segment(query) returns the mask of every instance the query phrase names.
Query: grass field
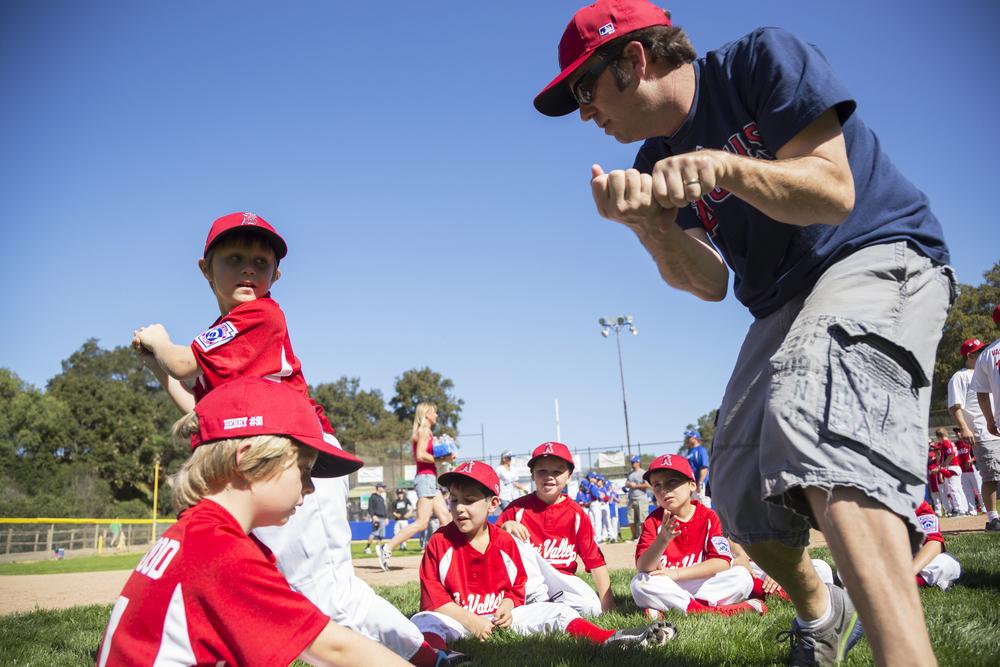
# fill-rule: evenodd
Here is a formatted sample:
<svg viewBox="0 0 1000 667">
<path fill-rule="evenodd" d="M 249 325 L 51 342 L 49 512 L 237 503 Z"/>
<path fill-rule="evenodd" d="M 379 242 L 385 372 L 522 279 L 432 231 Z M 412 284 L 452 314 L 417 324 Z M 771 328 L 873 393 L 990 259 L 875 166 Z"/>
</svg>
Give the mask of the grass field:
<svg viewBox="0 0 1000 667">
<path fill-rule="evenodd" d="M 610 651 L 564 637 L 520 637 L 501 631 L 487 642 L 465 641 L 454 646 L 474 657 L 474 665 L 503 667 L 587 665 L 599 661 L 641 666 L 746 665 L 783 664 L 788 648 L 775 640 L 775 635 L 789 626 L 794 612 L 790 604 L 771 598 L 767 616 L 728 618 L 676 615 L 671 618 L 681 633 L 676 641 L 658 650 Z M 960 667 L 1000 664 L 1000 541 L 995 534 L 964 534 L 949 539 L 949 548 L 964 566 L 960 583 L 945 593 L 935 589 L 921 591 L 933 643 L 941 665 Z M 94 664 L 98 644 L 111 607 L 96 605 L 61 611 L 41 611 L 0 617 L 0 666 L 49 665 L 81 666 Z M 612 572 L 613 589 L 621 611 L 598 618 L 596 623 L 610 629 L 644 624 L 629 596 L 628 587 L 631 572 L 619 570 Z M 419 595 L 416 582 L 401 586 L 378 589 L 380 593 L 409 616 L 417 611 Z M 873 658 L 864 640 L 850 653 L 848 665 L 871 665 Z M 826 550 L 816 548 L 813 555 L 829 559 Z"/>
</svg>

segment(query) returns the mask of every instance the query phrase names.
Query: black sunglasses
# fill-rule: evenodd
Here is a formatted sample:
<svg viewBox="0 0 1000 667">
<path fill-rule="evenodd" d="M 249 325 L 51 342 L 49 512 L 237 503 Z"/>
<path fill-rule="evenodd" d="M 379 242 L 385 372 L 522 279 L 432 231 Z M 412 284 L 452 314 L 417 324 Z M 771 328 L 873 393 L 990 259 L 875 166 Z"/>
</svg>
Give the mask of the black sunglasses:
<svg viewBox="0 0 1000 667">
<path fill-rule="evenodd" d="M 622 50 L 617 50 L 612 52 L 602 54 L 598 54 L 598 59 L 585 74 L 578 79 L 571 89 L 571 94 L 579 105 L 591 104 L 593 100 L 593 89 L 599 76 L 609 65 L 617 60 L 621 56 Z"/>
</svg>

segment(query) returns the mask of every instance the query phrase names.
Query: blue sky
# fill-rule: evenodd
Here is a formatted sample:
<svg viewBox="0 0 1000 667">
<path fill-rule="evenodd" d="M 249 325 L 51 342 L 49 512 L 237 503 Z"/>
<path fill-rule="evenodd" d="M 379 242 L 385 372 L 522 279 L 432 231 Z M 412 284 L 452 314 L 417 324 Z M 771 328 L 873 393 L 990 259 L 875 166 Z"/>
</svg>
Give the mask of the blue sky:
<svg viewBox="0 0 1000 667">
<path fill-rule="evenodd" d="M 311 384 L 352 376 L 390 397 L 394 378 L 404 370 L 427 365 L 451 378 L 465 404 L 461 432 L 485 431 L 486 450 L 525 450 L 555 436 L 554 399 L 560 400 L 562 439 L 575 447 L 619 446 L 624 436 L 615 342 L 599 336 L 598 317 L 631 313 L 641 333 L 622 341 L 633 443 L 678 439 L 684 425 L 717 405 L 750 317 L 733 297 L 712 305 L 666 287 L 631 233 L 596 216 L 589 195 L 589 166 L 629 167 L 637 146 L 621 146 L 575 116 L 552 120 L 535 113 L 530 100 L 556 72 L 556 43 L 578 3 L 560 1 L 339 3 L 330 2 L 92 3 L 10 1 L 0 4 L 0 146 L 0 201 L 13 308 L 0 334 L 0 364 L 41 388 L 88 336 L 108 347 L 127 343 L 134 327 L 161 321 L 178 341 L 189 341 L 215 319 L 218 307 L 195 265 L 210 222 L 223 213 L 250 209 L 274 223 L 291 247 L 274 294 L 286 312 L 296 352 Z M 982 136 L 996 123 L 1000 6 L 992 0 L 809 3 L 777 0 L 757 2 L 671 2 L 675 22 L 687 29 L 700 54 L 766 24 L 784 27 L 819 46 L 857 98 L 859 111 L 903 173 L 927 193 L 945 229 L 960 280 L 975 284 L 996 260 L 996 213 L 988 194 L 1000 179 L 995 142 Z M 470 454 L 480 448 L 479 438 L 465 438 Z"/>
</svg>

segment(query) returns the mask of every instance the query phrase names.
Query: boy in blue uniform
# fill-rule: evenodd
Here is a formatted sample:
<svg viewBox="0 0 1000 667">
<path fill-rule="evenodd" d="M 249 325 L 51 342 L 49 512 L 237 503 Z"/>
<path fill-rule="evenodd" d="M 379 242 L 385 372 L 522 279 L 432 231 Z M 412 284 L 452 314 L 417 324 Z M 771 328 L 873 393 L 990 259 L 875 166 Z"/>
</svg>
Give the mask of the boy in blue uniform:
<svg viewBox="0 0 1000 667">
<path fill-rule="evenodd" d="M 896 169 L 857 113 L 857 103 L 816 48 L 777 28 L 762 28 L 700 58 L 668 13 L 644 0 L 601 0 L 575 14 L 559 45 L 560 74 L 534 99 L 537 110 L 554 117 L 576 111 L 622 143 L 645 140 L 632 169 L 607 172 L 593 164 L 591 186 L 598 213 L 634 231 L 668 284 L 710 301 L 724 299 L 731 269 L 735 294 L 754 316 L 721 404 L 713 446 L 714 505 L 728 534 L 786 589 L 798 612 L 791 630 L 794 664 L 834 664 L 849 650 L 858 611 L 869 629 L 873 653 L 880 664 L 932 665 L 934 660 L 916 587 L 907 577 L 911 544 L 921 535 L 913 512 L 923 497 L 925 434 L 936 345 L 956 287 L 942 230 L 924 195 Z M 805 550 L 810 523 L 822 530 L 858 610 L 842 589 L 822 585 Z"/>
</svg>

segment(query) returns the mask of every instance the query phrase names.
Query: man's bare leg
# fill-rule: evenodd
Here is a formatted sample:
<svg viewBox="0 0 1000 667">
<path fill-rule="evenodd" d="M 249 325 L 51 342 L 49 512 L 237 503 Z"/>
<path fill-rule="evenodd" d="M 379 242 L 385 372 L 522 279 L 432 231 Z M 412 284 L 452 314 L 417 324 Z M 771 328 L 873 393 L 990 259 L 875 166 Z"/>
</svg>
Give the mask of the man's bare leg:
<svg viewBox="0 0 1000 667">
<path fill-rule="evenodd" d="M 911 570 L 912 555 L 906 527 L 902 519 L 858 490 L 848 487 L 835 487 L 832 492 L 817 488 L 806 488 L 805 493 L 838 567 L 838 571 L 864 624 L 876 663 L 880 665 L 937 665 L 927 631 L 918 591 Z"/>
<path fill-rule="evenodd" d="M 829 604 L 829 591 L 817 575 L 806 550 L 802 548 L 792 548 L 775 541 L 769 541 L 743 547 L 759 567 L 781 585 L 794 605 L 799 618 L 804 621 L 812 621 L 821 617 L 825 612 Z"/>
</svg>

